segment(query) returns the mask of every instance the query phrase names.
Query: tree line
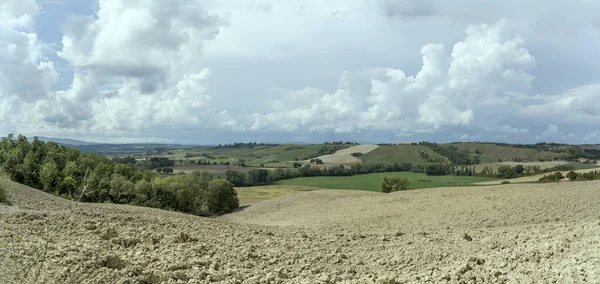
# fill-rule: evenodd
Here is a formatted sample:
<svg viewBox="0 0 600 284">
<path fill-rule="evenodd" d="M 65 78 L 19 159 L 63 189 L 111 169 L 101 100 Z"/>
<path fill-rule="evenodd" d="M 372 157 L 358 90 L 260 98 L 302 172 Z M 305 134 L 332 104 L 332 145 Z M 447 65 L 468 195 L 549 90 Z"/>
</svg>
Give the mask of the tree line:
<svg viewBox="0 0 600 284">
<path fill-rule="evenodd" d="M 585 181 L 600 180 L 600 171 L 596 171 L 596 170 L 588 172 L 582 173 L 577 173 L 571 170 L 571 171 L 567 173 L 566 177 L 571 181 Z M 561 172 L 556 172 L 549 175 L 545 175 L 537 181 L 540 183 L 546 183 L 557 182 L 565 178 Z"/>
<path fill-rule="evenodd" d="M 30 143 L 25 136 L 20 135 L 15 138 L 12 134 L 0 140 L 0 167 L 14 181 L 66 198 L 80 198 L 84 202 L 110 202 L 120 204 L 130 204 L 172 210 L 204 216 L 230 212 L 238 207 L 238 198 L 232 184 L 225 180 L 220 180 L 211 175 L 196 174 L 188 175 L 163 175 L 152 172 L 148 168 L 165 166 L 171 160 L 159 158 L 135 162 L 128 158 L 111 159 L 100 155 L 83 153 L 78 150 L 51 142 L 43 142 L 35 137 Z"/>
</svg>

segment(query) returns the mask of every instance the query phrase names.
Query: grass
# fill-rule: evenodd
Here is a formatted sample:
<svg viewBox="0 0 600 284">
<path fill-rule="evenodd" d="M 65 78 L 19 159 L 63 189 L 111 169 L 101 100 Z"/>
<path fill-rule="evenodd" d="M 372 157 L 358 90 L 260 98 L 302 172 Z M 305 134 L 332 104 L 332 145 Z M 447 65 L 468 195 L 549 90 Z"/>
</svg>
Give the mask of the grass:
<svg viewBox="0 0 600 284">
<path fill-rule="evenodd" d="M 433 158 L 444 158 L 430 149 L 424 146 L 400 145 L 394 145 L 392 146 L 382 146 L 370 152 L 360 156 L 360 159 L 367 164 L 390 164 L 408 162 L 415 164 L 422 164 L 429 162 L 420 158 L 417 152 L 419 150 L 423 151 Z"/>
<path fill-rule="evenodd" d="M 240 202 L 240 206 L 243 206 L 270 199 L 278 197 L 292 194 L 298 192 L 316 190 L 322 189 L 320 188 L 315 188 L 298 186 L 278 185 L 271 185 L 269 186 L 243 187 L 236 188 Z"/>
<path fill-rule="evenodd" d="M 595 164 L 576 163 L 575 163 L 568 163 L 567 166 L 571 166 L 575 167 L 575 170 L 588 169 L 592 169 L 599 168 L 599 166 Z"/>
<path fill-rule="evenodd" d="M 338 146 L 346 148 L 354 145 L 335 145 L 313 144 L 307 145 L 289 145 L 267 146 L 260 146 L 237 148 L 200 148 L 189 150 L 180 150 L 174 152 L 175 160 L 184 159 L 186 153 L 206 154 L 217 157 L 227 157 L 227 160 L 217 160 L 217 162 L 224 161 L 228 161 L 232 162 L 241 159 L 245 160 L 245 164 L 251 166 L 259 166 L 263 164 L 267 167 L 290 167 L 296 159 L 302 160 L 311 156 L 316 156 L 318 152 L 322 147 L 327 146 L 331 147 Z M 195 157 L 189 159 L 196 160 L 199 158 Z"/>
<path fill-rule="evenodd" d="M 421 173 L 398 172 L 392 173 L 379 173 L 342 177 L 308 177 L 285 180 L 276 183 L 279 185 L 289 185 L 313 187 L 332 189 L 364 190 L 369 191 L 380 191 L 380 186 L 381 182 L 384 177 L 407 177 L 411 183 L 408 189 L 415 189 L 439 187 L 466 186 L 474 184 L 473 183 L 497 180 L 492 178 L 474 177 L 446 176 L 428 176 Z"/>
</svg>

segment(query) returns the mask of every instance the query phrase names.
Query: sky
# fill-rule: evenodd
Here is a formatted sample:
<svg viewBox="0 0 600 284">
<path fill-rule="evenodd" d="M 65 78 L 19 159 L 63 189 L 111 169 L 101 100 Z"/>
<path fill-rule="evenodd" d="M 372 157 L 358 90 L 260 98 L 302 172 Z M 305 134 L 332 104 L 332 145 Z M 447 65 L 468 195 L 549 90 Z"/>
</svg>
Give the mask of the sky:
<svg viewBox="0 0 600 284">
<path fill-rule="evenodd" d="M 600 143 L 600 9 L 600 0 L 533 0 L 529 1 L 451 0 L 147 0 L 0 0 L 0 135 L 9 133 L 77 139 L 98 142 L 170 142 L 200 144 L 239 142 L 302 142 L 349 141 L 365 143 L 412 141 L 491 141 L 517 143 L 557 142 L 562 143 Z"/>
</svg>

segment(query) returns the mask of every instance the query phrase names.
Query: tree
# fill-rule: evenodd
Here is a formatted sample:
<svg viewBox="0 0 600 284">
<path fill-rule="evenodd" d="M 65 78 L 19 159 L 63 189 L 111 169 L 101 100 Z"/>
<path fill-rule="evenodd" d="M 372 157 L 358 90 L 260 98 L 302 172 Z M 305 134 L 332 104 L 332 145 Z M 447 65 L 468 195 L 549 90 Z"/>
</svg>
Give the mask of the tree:
<svg viewBox="0 0 600 284">
<path fill-rule="evenodd" d="M 506 165 L 502 165 L 497 169 L 499 178 L 508 179 L 516 177 L 516 173 L 514 168 L 511 167 Z"/>
<path fill-rule="evenodd" d="M 226 180 L 233 184 L 234 186 L 239 187 L 244 186 L 246 183 L 246 175 L 237 171 L 232 170 L 228 170 L 226 173 Z"/>
<path fill-rule="evenodd" d="M 293 165 L 294 168 L 298 168 L 302 166 L 302 164 L 298 162 L 294 162 Z"/>
<path fill-rule="evenodd" d="M 516 174 L 520 176 L 521 175 L 524 173 L 525 169 L 523 165 L 518 165 L 513 168 L 513 169 Z"/>
<path fill-rule="evenodd" d="M 573 181 L 577 179 L 577 173 L 576 173 L 572 170 L 567 174 L 567 178 L 569 178 L 569 180 Z"/>
<path fill-rule="evenodd" d="M 10 197 L 10 187 L 11 189 L 10 177 L 6 174 L 4 172 L 1 168 L 0 170 L 0 203 L 4 203 L 9 205 L 11 204 Z"/>
<path fill-rule="evenodd" d="M 446 175 L 448 172 L 448 168 L 446 165 L 440 164 L 430 164 L 425 167 L 425 174 L 431 176 L 435 176 Z"/>
<path fill-rule="evenodd" d="M 387 193 L 395 191 L 406 190 L 410 184 L 410 181 L 405 177 L 384 177 L 382 181 L 381 186 L 382 192 Z"/>
<path fill-rule="evenodd" d="M 54 190 L 60 181 L 60 173 L 57 166 L 53 161 L 45 162 L 41 167 L 40 173 L 41 183 L 43 184 L 44 190 L 49 191 Z"/>
<path fill-rule="evenodd" d="M 69 176 L 68 176 L 63 179 L 63 180 L 60 186 L 60 194 L 65 194 L 69 196 L 73 196 L 76 194 L 77 190 L 77 182 L 73 177 Z"/>
<path fill-rule="evenodd" d="M 253 169 L 248 172 L 248 183 L 253 186 L 256 185 L 265 185 L 270 184 L 269 175 L 269 171 L 265 169 Z"/>
<path fill-rule="evenodd" d="M 235 190 L 233 184 L 225 180 L 215 180 L 210 182 L 209 182 L 207 191 L 199 198 L 199 206 L 195 210 L 198 215 L 207 216 L 214 215 L 218 215 L 231 212 L 235 209 L 239 207 L 239 201 Z"/>
</svg>

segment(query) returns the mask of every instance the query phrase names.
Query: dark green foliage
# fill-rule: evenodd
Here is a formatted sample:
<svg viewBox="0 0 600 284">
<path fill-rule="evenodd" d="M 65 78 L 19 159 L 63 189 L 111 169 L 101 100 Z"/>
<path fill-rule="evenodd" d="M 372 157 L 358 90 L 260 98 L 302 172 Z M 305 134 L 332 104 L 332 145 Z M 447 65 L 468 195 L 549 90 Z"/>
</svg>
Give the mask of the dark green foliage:
<svg viewBox="0 0 600 284">
<path fill-rule="evenodd" d="M 538 180 L 538 182 L 543 183 L 553 182 L 557 182 L 560 180 L 564 178 L 564 177 L 561 172 L 556 172 L 556 173 L 549 175 L 543 177 Z"/>
<path fill-rule="evenodd" d="M 165 167 L 170 167 L 175 165 L 175 161 L 168 159 L 170 158 L 162 157 L 153 157 L 149 159 L 152 164 L 151 168 L 154 169 L 154 168 Z"/>
<path fill-rule="evenodd" d="M 249 184 L 254 185 L 267 185 L 271 183 L 270 174 L 269 176 L 269 171 L 265 169 L 253 169 L 248 172 L 248 180 Z"/>
<path fill-rule="evenodd" d="M 506 165 L 502 165 L 497 169 L 499 178 L 507 179 L 514 178 L 518 176 L 514 168 Z"/>
<path fill-rule="evenodd" d="M 215 180 L 209 182 L 208 187 L 205 194 L 201 195 L 200 201 L 201 201 L 200 211 L 195 213 L 203 216 L 224 214 L 230 212 L 239 207 L 239 203 L 236 192 L 233 186 L 230 182 L 223 180 Z"/>
<path fill-rule="evenodd" d="M 425 174 L 431 176 L 439 176 L 448 174 L 449 170 L 449 168 L 447 165 L 441 164 L 430 164 L 425 167 Z"/>
<path fill-rule="evenodd" d="M 30 144 L 23 135 L 14 140 L 13 134 L 0 140 L 0 170 L 4 170 L 10 179 L 44 191 L 68 198 L 79 198 L 85 202 L 108 202 L 153 207 L 202 215 L 212 215 L 230 212 L 238 206 L 237 195 L 228 181 L 215 180 L 209 172 L 189 175 L 170 175 L 160 176 L 147 170 L 159 166 L 157 172 L 172 173 L 174 169 L 163 166 L 175 163 L 165 158 L 152 158 L 148 161 L 141 161 L 133 165 L 130 158 L 109 159 L 103 156 L 91 154 L 82 154 L 77 150 L 51 142 L 45 143 L 35 138 Z M 2 199 L 2 184 L 0 180 L 0 199 Z M 81 190 L 85 185 L 87 191 L 82 195 Z M 147 164 L 143 168 L 138 165 L 143 163 Z"/>
<path fill-rule="evenodd" d="M 131 156 L 126 156 L 128 157 L 113 157 L 113 161 L 120 164 L 129 164 L 133 165 L 137 162 L 135 158 Z"/>
<path fill-rule="evenodd" d="M 11 204 L 10 199 L 10 179 L 8 175 L 6 174 L 1 170 L 0 171 L 0 203 L 8 204 L 9 205 Z"/>
<path fill-rule="evenodd" d="M 583 181 L 600 180 L 600 171 L 598 171 L 594 170 L 594 171 L 583 173 L 577 173 L 573 171 L 569 172 L 566 176 L 572 181 Z M 557 173 L 550 175 L 545 176 L 539 179 L 538 182 L 543 183 L 556 182 L 563 178 L 564 178 L 560 172 L 557 172 Z"/>
<path fill-rule="evenodd" d="M 228 170 L 226 173 L 226 180 L 233 184 L 233 185 L 238 187 L 245 186 L 246 186 L 246 175 L 237 171 L 232 170 Z"/>
<path fill-rule="evenodd" d="M 458 149 L 456 146 L 441 146 L 435 143 L 424 142 L 420 142 L 419 145 L 423 145 L 429 148 L 435 152 L 445 157 L 455 165 L 472 165 L 479 164 L 479 156 L 476 154 L 472 154 L 467 151 Z"/>
<path fill-rule="evenodd" d="M 395 191 L 406 190 L 407 190 L 409 185 L 410 185 L 410 181 L 405 177 L 384 177 L 382 181 L 381 186 L 382 192 L 387 193 Z"/>
</svg>

